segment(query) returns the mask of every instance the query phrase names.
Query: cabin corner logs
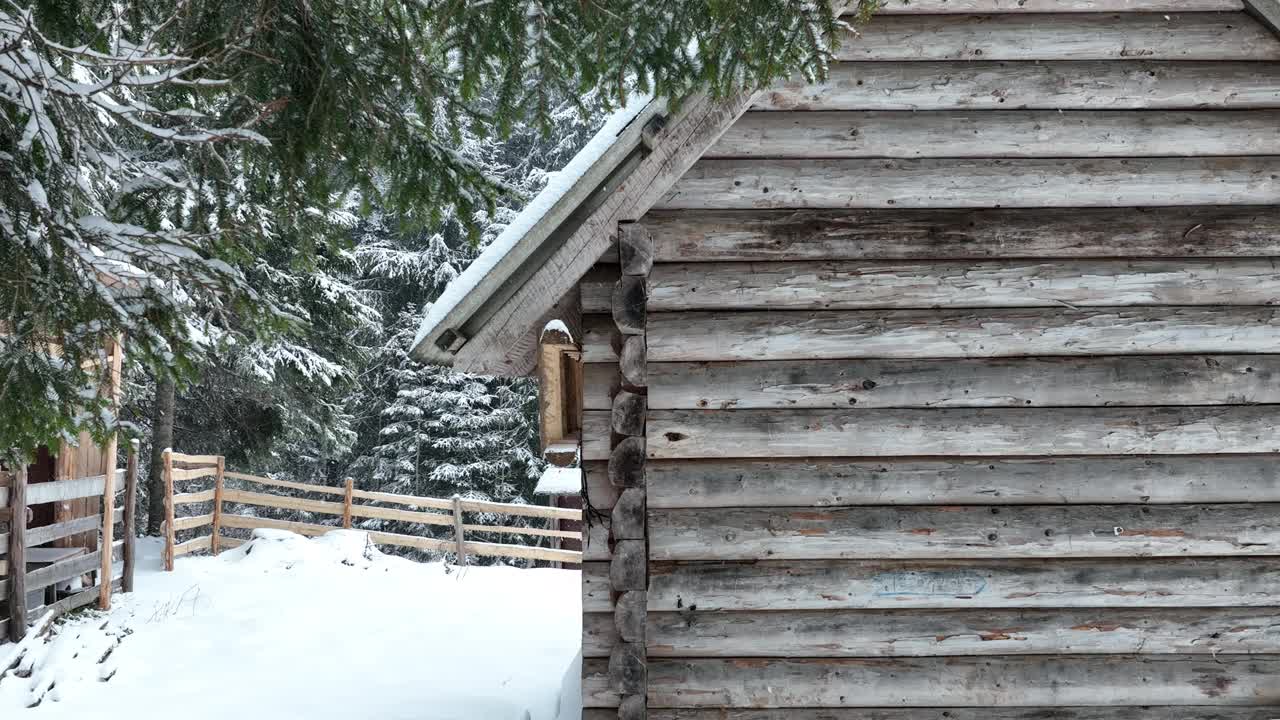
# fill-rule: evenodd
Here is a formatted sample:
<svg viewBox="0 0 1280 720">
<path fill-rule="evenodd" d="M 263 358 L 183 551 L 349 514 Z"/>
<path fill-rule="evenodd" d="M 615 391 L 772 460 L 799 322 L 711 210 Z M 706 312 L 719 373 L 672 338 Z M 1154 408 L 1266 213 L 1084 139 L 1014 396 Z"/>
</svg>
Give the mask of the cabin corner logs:
<svg viewBox="0 0 1280 720">
<path fill-rule="evenodd" d="M 769 90 L 638 223 L 653 243 L 647 283 L 623 280 L 618 257 L 608 257 L 580 283 L 585 325 L 584 455 L 592 503 L 613 512 L 621 495 L 609 480 L 640 481 L 620 468 L 642 465 L 648 579 L 644 606 L 615 592 L 610 569 L 629 548 L 599 542 L 583 573 L 584 718 L 616 717 L 625 693 L 610 678 L 611 663 L 645 667 L 647 716 L 661 720 L 976 720 L 1267 719 L 1280 716 L 1280 636 L 1273 621 L 1280 601 L 1280 289 L 1275 261 L 1280 255 L 1280 41 L 1230 0 L 1025 0 L 890 0 L 889 11 L 843 48 L 825 83 L 785 82 Z M 613 431 L 637 410 L 628 394 L 644 395 L 644 440 Z M 644 653 L 614 649 L 642 636 Z"/>
</svg>

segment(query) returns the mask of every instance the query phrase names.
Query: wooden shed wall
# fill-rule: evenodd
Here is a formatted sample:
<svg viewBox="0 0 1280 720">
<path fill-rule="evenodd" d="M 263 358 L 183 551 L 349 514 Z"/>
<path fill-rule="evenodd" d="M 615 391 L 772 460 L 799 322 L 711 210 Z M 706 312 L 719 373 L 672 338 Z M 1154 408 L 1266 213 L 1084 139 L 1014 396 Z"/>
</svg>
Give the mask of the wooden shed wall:
<svg viewBox="0 0 1280 720">
<path fill-rule="evenodd" d="M 826 84 L 785 83 L 765 94 L 640 222 L 652 237 L 656 262 L 647 279 L 645 481 L 648 571 L 644 646 L 648 716 L 665 720 L 978 720 L 1181 718 L 1260 720 L 1280 715 L 1280 514 L 1280 273 L 1280 40 L 1229 0 L 890 0 L 888 13 L 845 44 Z M 620 270 L 606 264 L 584 279 L 584 449 L 589 504 L 597 508 L 583 572 L 585 717 L 617 717 L 620 612 L 610 578 L 609 514 L 621 491 L 609 482 L 607 460 L 621 440 L 611 422 L 624 338 L 612 316 Z"/>
</svg>

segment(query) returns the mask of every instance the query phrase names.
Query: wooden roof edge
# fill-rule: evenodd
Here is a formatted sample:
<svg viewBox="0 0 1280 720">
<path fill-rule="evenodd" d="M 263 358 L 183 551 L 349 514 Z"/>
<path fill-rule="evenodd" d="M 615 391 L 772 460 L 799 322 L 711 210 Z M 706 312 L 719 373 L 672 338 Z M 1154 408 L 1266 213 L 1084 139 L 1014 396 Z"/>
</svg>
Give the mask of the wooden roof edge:
<svg viewBox="0 0 1280 720">
<path fill-rule="evenodd" d="M 1280 0 L 1244 0 L 1246 10 L 1274 33 L 1280 37 Z"/>
<path fill-rule="evenodd" d="M 536 273 L 539 263 L 544 260 L 549 246 L 564 238 L 566 226 L 574 221 L 574 215 L 606 186 L 620 184 L 624 179 L 619 172 L 642 145 L 647 131 L 653 128 L 656 119 L 665 118 L 666 101 L 651 99 L 625 126 L 573 184 L 546 210 L 526 208 L 526 212 L 541 211 L 541 215 L 483 272 L 466 293 L 451 301 L 443 296 L 437 303 L 448 302 L 448 307 L 425 318 L 411 353 L 420 361 L 438 365 L 454 365 L 456 353 L 478 332 L 504 302 Z M 468 282 L 465 271 L 456 281 Z M 518 215 L 513 224 L 522 222 Z"/>
</svg>

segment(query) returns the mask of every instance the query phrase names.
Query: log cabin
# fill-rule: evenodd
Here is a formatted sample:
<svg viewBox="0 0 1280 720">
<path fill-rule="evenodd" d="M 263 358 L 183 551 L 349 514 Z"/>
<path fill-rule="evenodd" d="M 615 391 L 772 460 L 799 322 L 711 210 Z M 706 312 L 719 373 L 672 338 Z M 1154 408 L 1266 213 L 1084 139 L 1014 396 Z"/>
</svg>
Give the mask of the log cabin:
<svg viewBox="0 0 1280 720">
<path fill-rule="evenodd" d="M 588 525 L 583 536 L 583 717 L 676 720 L 1117 720 L 1133 718 L 1264 720 L 1280 716 L 1280 127 L 1280 5 L 1276 0 L 889 0 L 868 25 L 846 38 L 825 82 L 790 81 L 740 97 L 634 101 L 565 169 L 569 187 L 545 194 L 427 313 L 414 353 L 422 360 L 485 373 L 530 374 L 539 364 L 538 330 L 560 317 L 580 340 L 581 382 L 579 437 Z"/>
</svg>

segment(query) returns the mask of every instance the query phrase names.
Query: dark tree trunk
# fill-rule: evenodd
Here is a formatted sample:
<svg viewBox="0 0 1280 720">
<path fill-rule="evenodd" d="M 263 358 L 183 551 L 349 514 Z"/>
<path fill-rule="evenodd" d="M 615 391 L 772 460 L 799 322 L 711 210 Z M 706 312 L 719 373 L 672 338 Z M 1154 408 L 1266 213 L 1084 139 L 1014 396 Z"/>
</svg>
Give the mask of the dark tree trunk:
<svg viewBox="0 0 1280 720">
<path fill-rule="evenodd" d="M 172 446 L 173 438 L 175 398 L 175 384 L 173 378 L 167 375 L 161 374 L 156 381 L 152 421 L 152 440 L 150 466 L 147 481 L 148 507 L 146 533 L 152 536 L 160 535 L 164 516 L 163 451 Z"/>
</svg>

